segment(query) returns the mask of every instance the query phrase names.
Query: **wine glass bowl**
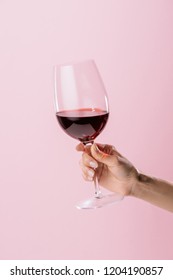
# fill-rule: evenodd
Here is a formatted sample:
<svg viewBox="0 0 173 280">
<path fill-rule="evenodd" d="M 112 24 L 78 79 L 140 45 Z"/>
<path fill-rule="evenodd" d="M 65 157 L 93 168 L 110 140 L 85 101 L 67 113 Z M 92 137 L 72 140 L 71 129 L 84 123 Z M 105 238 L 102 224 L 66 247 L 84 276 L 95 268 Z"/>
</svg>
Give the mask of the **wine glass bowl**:
<svg viewBox="0 0 173 280">
<path fill-rule="evenodd" d="M 87 60 L 78 63 L 74 63 L 59 65 L 55 66 L 55 107 L 57 120 L 62 129 L 70 136 L 80 141 L 85 145 L 92 144 L 94 140 L 104 129 L 109 117 L 108 97 L 102 80 L 94 60 Z M 97 175 L 95 177 L 94 181 L 95 187 L 95 196 L 92 198 L 77 204 L 77 208 L 82 209 L 91 209 L 98 208 L 122 199 L 120 195 L 113 193 L 103 196 L 98 185 Z"/>
</svg>

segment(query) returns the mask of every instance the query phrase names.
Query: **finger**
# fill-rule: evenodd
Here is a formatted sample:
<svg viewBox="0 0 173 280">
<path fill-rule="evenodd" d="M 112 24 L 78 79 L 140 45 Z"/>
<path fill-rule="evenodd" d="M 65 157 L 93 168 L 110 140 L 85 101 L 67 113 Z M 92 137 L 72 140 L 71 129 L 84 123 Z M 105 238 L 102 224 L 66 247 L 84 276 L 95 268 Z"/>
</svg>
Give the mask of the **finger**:
<svg viewBox="0 0 173 280">
<path fill-rule="evenodd" d="M 80 167 L 81 167 L 83 178 L 88 181 L 92 181 L 95 175 L 95 171 L 91 168 L 87 167 L 83 164 L 82 158 L 79 162 Z"/>
<path fill-rule="evenodd" d="M 82 159 L 83 165 L 87 166 L 85 167 L 97 168 L 98 166 L 98 164 L 96 160 L 91 156 L 87 153 L 84 152 L 82 155 Z"/>
<path fill-rule="evenodd" d="M 82 176 L 85 181 L 92 182 L 93 180 L 93 178 L 88 177 L 86 174 L 82 173 Z"/>
<path fill-rule="evenodd" d="M 78 151 L 81 151 L 85 152 L 89 154 L 92 154 L 90 153 L 91 145 L 84 145 L 83 143 L 79 143 L 76 147 L 77 152 Z"/>
<path fill-rule="evenodd" d="M 82 171 L 83 177 L 86 179 L 84 180 L 92 181 L 94 177 L 95 173 L 93 169 L 83 166 L 82 167 Z"/>
<path fill-rule="evenodd" d="M 83 143 L 79 143 L 76 147 L 76 150 L 79 151 L 84 151 L 85 149 L 85 147 Z"/>
<path fill-rule="evenodd" d="M 122 156 L 116 149 L 113 145 L 104 144 L 96 143 L 97 147 L 98 145 L 99 150 L 107 154 L 112 155 L 117 154 L 115 155 Z"/>
<path fill-rule="evenodd" d="M 108 166 L 113 166 L 117 164 L 118 162 L 118 157 L 115 150 L 114 149 L 113 150 L 111 145 L 111 150 L 110 151 L 110 147 L 109 145 L 105 145 L 107 146 L 107 151 L 104 147 L 103 152 L 99 147 L 101 146 L 94 144 L 93 144 L 91 148 L 91 154 L 93 158 L 97 161 L 107 165 Z"/>
</svg>

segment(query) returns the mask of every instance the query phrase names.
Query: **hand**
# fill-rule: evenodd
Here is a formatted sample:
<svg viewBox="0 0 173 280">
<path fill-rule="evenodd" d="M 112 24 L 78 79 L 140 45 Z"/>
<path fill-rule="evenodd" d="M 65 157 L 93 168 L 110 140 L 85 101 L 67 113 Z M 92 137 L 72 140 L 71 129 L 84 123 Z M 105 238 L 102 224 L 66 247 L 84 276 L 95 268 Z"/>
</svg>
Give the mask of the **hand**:
<svg viewBox="0 0 173 280">
<path fill-rule="evenodd" d="M 98 144 L 94 144 L 90 146 L 85 146 L 81 143 L 76 146 L 77 151 L 83 151 L 82 158 L 80 163 L 83 174 L 84 179 L 88 181 L 92 181 L 97 174 L 99 185 L 113 192 L 116 192 L 124 196 L 126 195 L 130 195 L 135 187 L 137 183 L 138 179 L 138 173 L 135 167 L 114 148 L 113 146 L 109 145 Z"/>
</svg>

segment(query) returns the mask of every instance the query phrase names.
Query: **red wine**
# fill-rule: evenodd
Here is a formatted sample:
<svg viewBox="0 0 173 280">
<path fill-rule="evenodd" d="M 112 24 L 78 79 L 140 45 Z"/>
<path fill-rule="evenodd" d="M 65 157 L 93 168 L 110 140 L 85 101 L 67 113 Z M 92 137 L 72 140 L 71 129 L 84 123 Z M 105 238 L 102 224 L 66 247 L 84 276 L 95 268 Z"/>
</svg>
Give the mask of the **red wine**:
<svg viewBox="0 0 173 280">
<path fill-rule="evenodd" d="M 58 112 L 56 115 L 58 121 L 60 125 L 65 131 L 68 135 L 74 138 L 79 140 L 84 143 L 91 142 L 98 136 L 105 126 L 108 119 L 109 113 L 105 111 L 103 111 L 99 109 L 83 108 L 85 109 L 74 110 L 70 110 Z"/>
</svg>

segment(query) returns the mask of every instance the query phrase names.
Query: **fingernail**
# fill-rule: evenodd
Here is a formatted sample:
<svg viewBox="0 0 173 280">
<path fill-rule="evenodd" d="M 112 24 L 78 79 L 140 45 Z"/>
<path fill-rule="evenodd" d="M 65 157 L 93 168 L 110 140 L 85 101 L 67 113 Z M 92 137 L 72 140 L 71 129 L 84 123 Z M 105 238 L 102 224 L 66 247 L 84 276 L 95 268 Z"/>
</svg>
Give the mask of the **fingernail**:
<svg viewBox="0 0 173 280">
<path fill-rule="evenodd" d="M 93 178 L 94 174 L 94 171 L 92 170 L 88 170 L 88 173 L 89 177 Z"/>
<path fill-rule="evenodd" d="M 92 168 L 97 168 L 98 166 L 96 162 L 91 161 L 90 163 L 89 163 Z"/>
<path fill-rule="evenodd" d="M 93 177 L 88 177 L 90 176 L 87 177 L 89 181 L 92 181 L 93 179 Z"/>
</svg>

